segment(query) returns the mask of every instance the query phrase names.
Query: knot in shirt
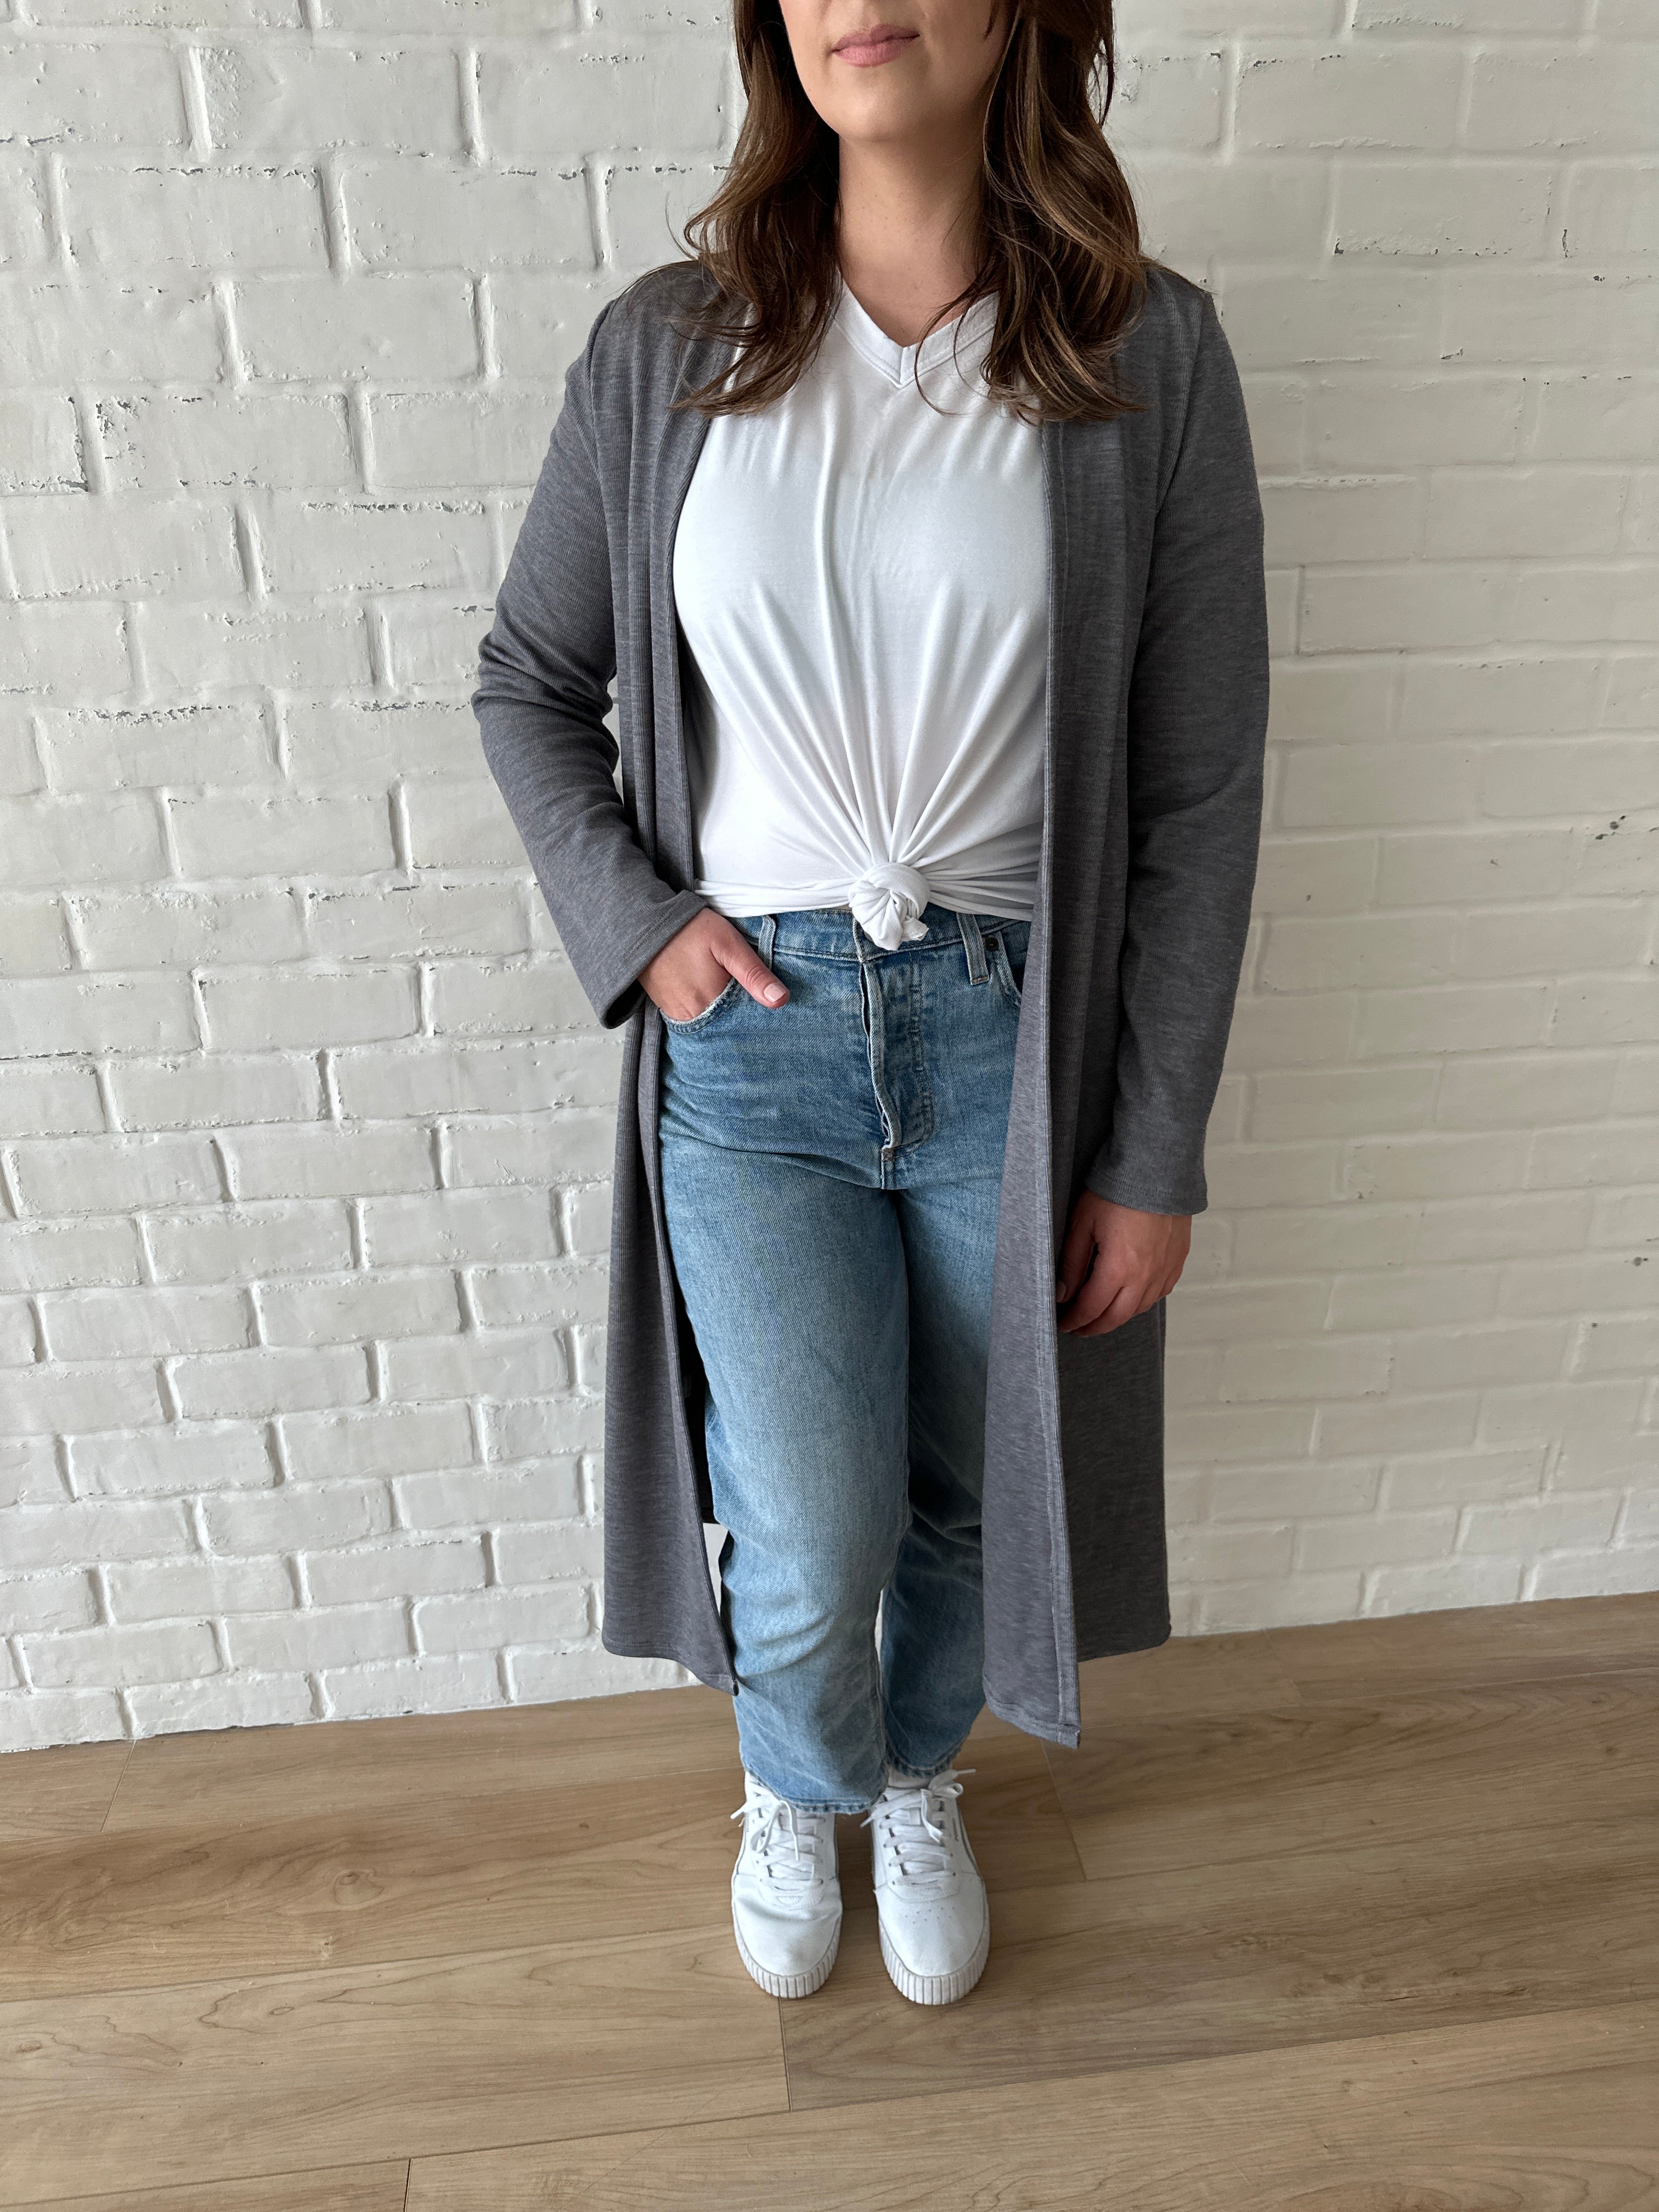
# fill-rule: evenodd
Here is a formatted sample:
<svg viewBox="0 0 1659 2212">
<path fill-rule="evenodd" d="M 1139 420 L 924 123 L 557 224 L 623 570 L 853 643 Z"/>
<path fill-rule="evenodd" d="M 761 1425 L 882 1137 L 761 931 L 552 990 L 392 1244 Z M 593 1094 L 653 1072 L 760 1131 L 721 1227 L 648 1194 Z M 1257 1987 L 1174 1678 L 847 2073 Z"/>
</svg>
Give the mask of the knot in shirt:
<svg viewBox="0 0 1659 2212">
<path fill-rule="evenodd" d="M 930 886 L 920 871 L 896 861 L 873 862 L 851 887 L 848 902 L 854 918 L 875 942 L 885 950 L 896 950 L 901 943 L 927 936 L 927 924 L 920 918 L 930 898 Z"/>
</svg>

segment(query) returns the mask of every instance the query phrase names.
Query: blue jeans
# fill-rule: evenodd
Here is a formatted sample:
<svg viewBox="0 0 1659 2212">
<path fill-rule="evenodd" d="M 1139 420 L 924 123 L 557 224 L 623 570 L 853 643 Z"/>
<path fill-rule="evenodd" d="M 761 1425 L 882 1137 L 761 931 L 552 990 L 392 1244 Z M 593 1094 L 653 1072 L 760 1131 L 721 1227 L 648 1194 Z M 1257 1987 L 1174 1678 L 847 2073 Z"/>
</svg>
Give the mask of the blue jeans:
<svg viewBox="0 0 1659 2212">
<path fill-rule="evenodd" d="M 1028 923 L 927 905 L 926 936 L 884 951 L 842 908 L 737 918 L 735 923 L 791 990 L 783 1007 L 765 1008 L 733 981 L 692 1020 L 665 1023 L 660 1124 L 663 1190 L 674 1265 L 708 1379 L 704 1421 L 714 1513 L 726 1532 L 720 1559 L 722 1614 L 733 1646 L 738 1746 L 746 1769 L 799 1806 L 864 1811 L 885 1787 L 887 1765 L 924 1779 L 951 1765 L 983 1702 L 982 1504 L 985 1395 L 996 1231 Z"/>
</svg>

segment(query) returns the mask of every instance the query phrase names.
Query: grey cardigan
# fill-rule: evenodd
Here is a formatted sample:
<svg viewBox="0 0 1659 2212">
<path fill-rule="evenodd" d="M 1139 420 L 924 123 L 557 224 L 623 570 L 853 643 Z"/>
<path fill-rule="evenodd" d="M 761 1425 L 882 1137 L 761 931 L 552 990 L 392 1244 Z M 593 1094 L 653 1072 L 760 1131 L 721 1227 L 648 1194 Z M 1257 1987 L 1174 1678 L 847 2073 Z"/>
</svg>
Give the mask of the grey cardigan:
<svg viewBox="0 0 1659 2212">
<path fill-rule="evenodd" d="M 1121 357 L 1126 380 L 1146 409 L 1106 423 L 1044 423 L 1041 434 L 1050 567 L 1042 860 L 1020 1013 L 994 1273 L 984 1510 L 986 1696 L 992 1711 L 1040 1737 L 1079 1741 L 1079 1660 L 1152 1647 L 1170 1633 L 1163 1486 L 1164 1302 L 1100 1338 L 1062 1336 L 1054 1326 L 1054 1256 L 1080 1188 L 1147 1211 L 1194 1214 L 1207 1203 L 1202 1155 L 1237 994 L 1258 857 L 1269 678 L 1261 512 L 1237 367 L 1207 293 L 1155 264 L 1145 311 Z M 617 1126 L 607 1354 L 604 1644 L 614 1653 L 671 1657 L 713 1686 L 733 1691 L 731 1644 L 709 1573 L 702 1524 L 714 1519 L 702 1439 L 703 1374 L 672 1270 L 658 1171 L 661 1021 L 636 977 L 696 910 L 682 714 L 682 651 L 671 585 L 673 534 L 708 419 L 668 402 L 731 361 L 729 348 L 679 339 L 665 319 L 708 282 L 689 260 L 651 270 L 601 310 L 566 378 L 563 405 L 483 643 L 476 706 L 486 757 L 519 829 L 576 980 L 602 1025 L 626 1029 Z M 604 726 L 615 688 L 621 746 Z"/>
</svg>

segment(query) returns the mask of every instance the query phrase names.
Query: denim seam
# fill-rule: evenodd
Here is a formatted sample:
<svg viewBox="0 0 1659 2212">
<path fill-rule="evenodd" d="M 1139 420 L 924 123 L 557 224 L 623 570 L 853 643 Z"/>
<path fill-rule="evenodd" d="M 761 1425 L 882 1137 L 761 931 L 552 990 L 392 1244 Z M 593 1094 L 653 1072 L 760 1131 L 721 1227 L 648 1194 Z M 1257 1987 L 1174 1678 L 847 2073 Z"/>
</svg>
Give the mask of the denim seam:
<svg viewBox="0 0 1659 2212">
<path fill-rule="evenodd" d="M 868 1811 L 876 1801 L 872 1798 L 866 1801 L 812 1801 L 786 1799 L 796 1810 L 807 1813 L 824 1813 L 849 1815 Z M 756 1777 L 763 1781 L 764 1778 Z"/>
</svg>

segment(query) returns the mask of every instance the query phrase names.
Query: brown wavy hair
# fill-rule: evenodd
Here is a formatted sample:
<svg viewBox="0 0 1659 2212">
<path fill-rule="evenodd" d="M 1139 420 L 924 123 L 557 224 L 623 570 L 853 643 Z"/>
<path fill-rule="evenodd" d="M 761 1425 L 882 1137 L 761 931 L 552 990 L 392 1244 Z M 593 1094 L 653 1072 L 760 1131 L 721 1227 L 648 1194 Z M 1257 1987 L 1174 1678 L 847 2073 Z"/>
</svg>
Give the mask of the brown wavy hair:
<svg viewBox="0 0 1659 2212">
<path fill-rule="evenodd" d="M 1133 196 L 1102 127 L 1116 85 L 1112 0 L 1009 0 L 1014 16 L 985 110 L 975 267 L 965 289 L 939 309 L 927 330 L 994 292 L 999 307 L 981 376 L 991 398 L 1023 419 L 1105 420 L 1142 407 L 1121 385 L 1115 358 L 1145 308 L 1146 266 Z M 725 179 L 715 197 L 683 225 L 683 239 L 715 289 L 674 326 L 683 337 L 735 343 L 736 362 L 672 404 L 709 414 L 755 412 L 787 391 L 810 364 L 838 304 L 842 281 L 836 241 L 840 141 L 811 106 L 799 79 L 778 0 L 734 0 L 734 35 L 748 107 Z M 1097 116 L 1091 95 L 1103 75 L 1105 94 Z"/>
</svg>

